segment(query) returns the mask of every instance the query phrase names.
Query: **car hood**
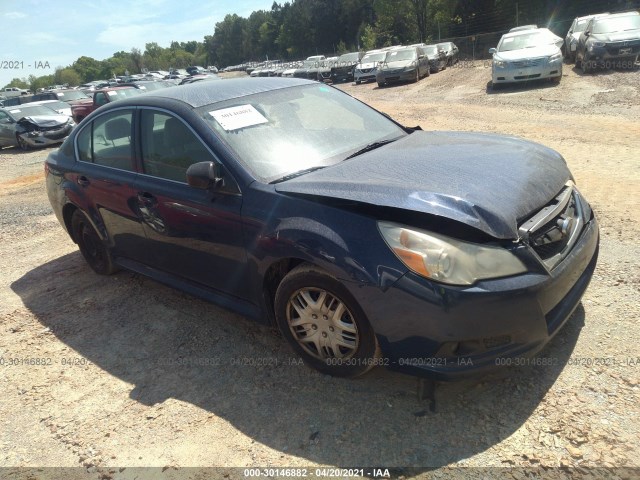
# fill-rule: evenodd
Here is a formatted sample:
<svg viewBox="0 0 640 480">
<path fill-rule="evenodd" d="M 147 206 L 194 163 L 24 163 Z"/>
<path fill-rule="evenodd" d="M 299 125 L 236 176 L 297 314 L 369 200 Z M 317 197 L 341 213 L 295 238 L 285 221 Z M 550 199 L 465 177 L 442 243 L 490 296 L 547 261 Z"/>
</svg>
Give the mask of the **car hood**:
<svg viewBox="0 0 640 480">
<path fill-rule="evenodd" d="M 537 211 L 554 198 L 572 177 L 561 155 L 547 147 L 517 138 L 489 134 L 454 132 L 427 132 L 417 131 L 392 143 L 335 165 L 277 184 L 275 190 L 282 193 L 334 198 L 425 213 L 448 218 L 476 228 L 496 238 L 518 239 L 518 223 Z"/>
<path fill-rule="evenodd" d="M 391 70 L 400 68 L 404 68 L 410 66 L 415 60 L 416 59 L 412 60 L 402 60 L 384 63 L 380 65 L 379 70 Z"/>
<path fill-rule="evenodd" d="M 542 45 L 531 48 L 520 49 L 516 50 L 500 52 L 494 55 L 494 59 L 511 61 L 516 60 L 521 60 L 553 55 L 559 52 L 559 48 L 554 44 L 548 44 L 546 45 Z"/>
<path fill-rule="evenodd" d="M 379 62 L 377 61 L 375 62 L 373 62 L 361 63 L 356 66 L 356 68 L 361 70 L 368 69 L 376 68 L 377 67 Z"/>
<path fill-rule="evenodd" d="M 629 40 L 640 40 L 640 29 L 631 30 L 604 34 L 592 34 L 591 38 L 595 40 L 607 42 L 615 42 Z"/>
<path fill-rule="evenodd" d="M 65 125 L 69 121 L 69 117 L 65 115 L 48 115 L 44 116 L 30 116 L 24 117 L 18 120 L 17 124 L 22 125 L 27 125 L 31 124 L 41 128 L 50 128 Z"/>
</svg>

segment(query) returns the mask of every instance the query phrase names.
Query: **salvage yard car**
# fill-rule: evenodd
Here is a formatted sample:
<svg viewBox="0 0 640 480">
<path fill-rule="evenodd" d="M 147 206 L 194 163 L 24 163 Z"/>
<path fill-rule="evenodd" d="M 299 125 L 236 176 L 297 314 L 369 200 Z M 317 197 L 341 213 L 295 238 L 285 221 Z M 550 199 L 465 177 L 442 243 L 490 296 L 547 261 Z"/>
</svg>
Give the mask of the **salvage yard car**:
<svg viewBox="0 0 640 480">
<path fill-rule="evenodd" d="M 32 148 L 49 146 L 62 143 L 75 127 L 74 121 L 68 116 L 57 112 L 43 105 L 34 105 L 27 104 L 18 106 L 0 109 L 0 147 L 17 146 L 24 150 Z"/>
<path fill-rule="evenodd" d="M 421 78 L 430 74 L 430 66 L 428 57 L 420 47 L 406 47 L 388 51 L 383 62 L 379 64 L 376 75 L 376 80 L 379 87 L 383 87 L 391 83 L 406 81 L 418 82 Z"/>
<path fill-rule="evenodd" d="M 383 50 L 373 50 L 366 53 L 355 67 L 354 70 L 354 80 L 357 85 L 363 82 L 375 81 L 378 67 L 380 63 L 384 61 L 387 52 Z"/>
<path fill-rule="evenodd" d="M 95 273 L 110 274 L 124 267 L 279 328 L 294 350 L 312 367 L 335 376 L 357 376 L 377 365 L 432 378 L 452 379 L 497 368 L 498 360 L 538 352 L 564 325 L 580 301 L 595 269 L 599 240 L 598 227 L 589 204 L 578 191 L 563 156 L 547 147 L 517 138 L 488 134 L 409 129 L 339 90 L 314 81 L 276 78 L 234 79 L 162 89 L 105 106 L 88 117 L 45 162 L 46 188 L 54 212 Z"/>
<path fill-rule="evenodd" d="M 608 15 L 591 19 L 579 38 L 576 53 L 576 66 L 580 66 L 584 74 L 600 67 L 607 68 L 634 68 L 635 64 L 640 53 L 640 13 L 635 12 Z"/>
<path fill-rule="evenodd" d="M 592 18 L 600 17 L 608 15 L 608 12 L 599 14 L 584 16 L 575 18 L 570 27 L 565 38 L 564 51 L 564 56 L 567 61 L 571 62 L 575 62 L 578 41 L 581 34 L 585 29 L 587 25 Z"/>
<path fill-rule="evenodd" d="M 488 50 L 493 55 L 492 64 L 492 86 L 508 83 L 519 82 L 541 79 L 548 79 L 560 83 L 562 75 L 563 56 L 560 49 L 562 40 L 547 29 L 527 29 L 527 30 L 511 32 L 503 35 L 497 47 Z"/>
<path fill-rule="evenodd" d="M 92 97 L 71 102 L 72 115 L 75 122 L 79 123 L 89 114 L 101 106 L 125 98 L 138 95 L 146 91 L 133 87 L 110 87 L 94 91 Z"/>
</svg>

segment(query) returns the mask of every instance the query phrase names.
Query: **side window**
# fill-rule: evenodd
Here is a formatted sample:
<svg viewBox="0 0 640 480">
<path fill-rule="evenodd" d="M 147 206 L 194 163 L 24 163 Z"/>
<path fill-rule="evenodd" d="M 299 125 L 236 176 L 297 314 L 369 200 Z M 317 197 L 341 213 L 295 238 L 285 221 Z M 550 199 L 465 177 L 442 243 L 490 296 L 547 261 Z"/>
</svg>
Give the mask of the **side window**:
<svg viewBox="0 0 640 480">
<path fill-rule="evenodd" d="M 80 160 L 122 170 L 135 171 L 133 160 L 131 136 L 133 110 L 119 110 L 102 115 L 82 129 L 76 140 Z"/>
<path fill-rule="evenodd" d="M 8 121 L 9 119 L 9 118 L 8 114 L 4 113 L 5 112 L 0 112 L 0 123 L 4 123 Z"/>
<path fill-rule="evenodd" d="M 186 183 L 186 171 L 191 164 L 206 161 L 216 161 L 212 155 L 198 138 L 181 120 L 168 114 L 144 108 L 141 112 L 141 144 L 143 168 L 146 174 L 165 179 Z"/>
</svg>

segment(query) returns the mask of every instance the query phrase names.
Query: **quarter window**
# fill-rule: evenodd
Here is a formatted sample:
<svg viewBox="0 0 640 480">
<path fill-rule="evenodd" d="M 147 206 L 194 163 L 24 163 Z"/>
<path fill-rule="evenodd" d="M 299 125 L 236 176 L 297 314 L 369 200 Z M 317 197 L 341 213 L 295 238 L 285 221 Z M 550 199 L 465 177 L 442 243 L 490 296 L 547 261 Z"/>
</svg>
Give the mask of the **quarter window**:
<svg viewBox="0 0 640 480">
<path fill-rule="evenodd" d="M 186 183 L 186 172 L 189 166 L 198 162 L 215 161 L 213 156 L 194 133 L 180 119 L 165 113 L 144 109 L 141 113 L 141 146 L 143 167 L 146 174 L 165 179 Z"/>
<path fill-rule="evenodd" d="M 134 171 L 131 136 L 133 111 L 129 110 L 117 110 L 100 116 L 84 128 L 77 137 L 77 146 L 80 160 L 123 170 Z"/>
</svg>

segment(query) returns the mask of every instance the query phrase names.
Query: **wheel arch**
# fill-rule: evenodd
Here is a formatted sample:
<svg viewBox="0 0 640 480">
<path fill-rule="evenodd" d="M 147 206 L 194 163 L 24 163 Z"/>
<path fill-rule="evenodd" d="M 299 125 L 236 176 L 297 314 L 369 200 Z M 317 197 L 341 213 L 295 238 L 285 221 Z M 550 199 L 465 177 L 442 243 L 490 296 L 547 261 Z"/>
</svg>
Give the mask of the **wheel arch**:
<svg viewBox="0 0 640 480">
<path fill-rule="evenodd" d="M 277 327 L 275 316 L 275 297 L 278 287 L 286 275 L 295 268 L 304 263 L 314 264 L 306 260 L 299 258 L 291 257 L 277 260 L 270 265 L 265 272 L 263 279 L 262 293 L 267 312 L 268 321 L 271 326 Z M 314 265 L 320 268 L 318 265 Z"/>
<path fill-rule="evenodd" d="M 69 235 L 74 242 L 74 243 L 78 243 L 73 233 L 72 223 L 72 219 L 74 212 L 79 208 L 74 204 L 68 203 L 64 205 L 62 210 L 62 214 L 65 227 Z"/>
</svg>

